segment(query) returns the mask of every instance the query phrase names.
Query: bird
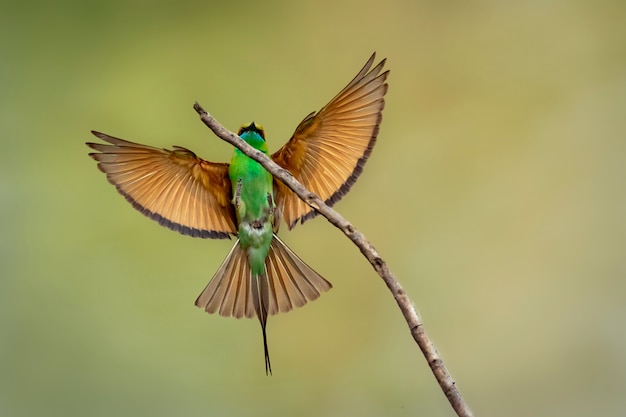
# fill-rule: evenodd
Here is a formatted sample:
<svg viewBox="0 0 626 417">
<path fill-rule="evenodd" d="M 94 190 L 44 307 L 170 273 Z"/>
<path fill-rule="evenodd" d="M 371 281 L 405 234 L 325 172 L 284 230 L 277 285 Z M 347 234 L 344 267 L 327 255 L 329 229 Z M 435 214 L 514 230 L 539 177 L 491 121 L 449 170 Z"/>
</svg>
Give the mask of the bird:
<svg viewBox="0 0 626 417">
<path fill-rule="evenodd" d="M 269 316 L 290 311 L 318 298 L 320 294 L 332 288 L 332 284 L 301 260 L 277 235 L 281 220 L 285 222 L 289 230 L 315 217 L 317 212 L 301 200 L 286 186 L 276 179 L 258 163 L 235 148 L 230 163 L 210 162 L 181 146 L 165 149 L 139 144 L 98 132 L 91 132 L 104 143 L 86 142 L 94 152 L 89 153 L 108 180 L 134 208 L 163 226 L 192 237 L 219 239 L 236 237 L 234 245 L 212 278 L 195 301 L 195 305 L 208 313 L 237 318 L 258 318 L 262 331 L 266 374 L 272 374 L 266 328 Z M 373 53 L 361 70 L 332 100 L 317 112 L 310 113 L 299 123 L 290 139 L 277 151 L 270 156 L 263 126 L 254 122 L 241 126 L 237 134 L 248 144 L 267 155 L 330 206 L 339 201 L 351 188 L 361 173 L 376 143 L 382 119 L 389 70 L 383 71 L 386 59 L 373 66 L 377 53 Z"/>
</svg>

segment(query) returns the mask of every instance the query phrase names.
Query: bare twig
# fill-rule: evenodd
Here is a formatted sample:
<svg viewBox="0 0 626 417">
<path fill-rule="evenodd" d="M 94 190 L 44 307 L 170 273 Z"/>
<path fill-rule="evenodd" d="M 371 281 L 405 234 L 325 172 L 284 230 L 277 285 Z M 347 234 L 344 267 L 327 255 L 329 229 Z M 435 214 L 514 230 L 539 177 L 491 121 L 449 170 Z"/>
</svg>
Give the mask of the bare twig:
<svg viewBox="0 0 626 417">
<path fill-rule="evenodd" d="M 458 416 L 463 417 L 470 417 L 474 415 L 457 388 L 444 363 L 433 344 L 428 337 L 419 316 L 407 295 L 385 262 L 365 236 L 337 212 L 324 203 L 318 196 L 308 190 L 292 176 L 290 172 L 281 167 L 260 151 L 255 149 L 233 133 L 229 131 L 220 124 L 196 102 L 194 108 L 203 122 L 220 138 L 238 148 L 246 155 L 258 162 L 276 178 L 284 183 L 305 202 L 325 217 L 332 224 L 338 228 L 357 246 L 389 288 L 403 315 L 413 337 L 423 354 L 442 390 Z"/>
</svg>

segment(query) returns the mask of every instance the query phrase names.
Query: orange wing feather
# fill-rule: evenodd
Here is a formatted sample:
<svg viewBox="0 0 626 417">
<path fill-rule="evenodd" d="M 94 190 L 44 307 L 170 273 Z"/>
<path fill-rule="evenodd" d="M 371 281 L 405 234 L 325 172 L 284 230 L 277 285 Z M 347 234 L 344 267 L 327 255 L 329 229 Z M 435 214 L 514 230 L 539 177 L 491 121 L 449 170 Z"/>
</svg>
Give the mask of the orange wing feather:
<svg viewBox="0 0 626 417">
<path fill-rule="evenodd" d="M 232 192 L 227 163 L 212 163 L 199 158 L 192 152 L 184 148 L 175 146 L 173 150 L 162 149 L 130 142 L 93 131 L 93 134 L 109 144 L 87 143 L 87 145 L 98 152 L 89 155 L 98 162 L 99 169 L 106 174 L 109 181 L 139 211 L 162 225 L 186 235 L 204 238 L 229 238 L 229 234 L 237 234 L 235 213 L 231 203 Z"/>
<path fill-rule="evenodd" d="M 272 159 L 279 165 L 288 170 L 307 188 L 322 198 L 327 204 L 332 206 L 346 194 L 361 173 L 365 164 L 373 149 L 379 129 L 387 86 L 385 82 L 389 71 L 381 72 L 385 62 L 384 59 L 370 71 L 375 58 L 374 53 L 360 72 L 345 88 L 317 113 L 311 113 L 299 124 L 291 138 L 282 148 L 272 155 Z M 303 222 L 318 214 L 283 184 L 276 181 L 276 200 L 278 208 L 290 229 L 294 227 L 298 221 Z"/>
</svg>

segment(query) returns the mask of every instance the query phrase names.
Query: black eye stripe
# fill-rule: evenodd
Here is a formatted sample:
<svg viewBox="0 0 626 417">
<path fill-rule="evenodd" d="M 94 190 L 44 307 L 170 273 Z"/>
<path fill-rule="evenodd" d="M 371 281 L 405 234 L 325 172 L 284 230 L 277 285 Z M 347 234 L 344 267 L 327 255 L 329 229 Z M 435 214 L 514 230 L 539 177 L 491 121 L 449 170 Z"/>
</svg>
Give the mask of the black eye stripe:
<svg viewBox="0 0 626 417">
<path fill-rule="evenodd" d="M 265 135 L 263 127 L 260 125 L 255 124 L 255 122 L 251 122 L 251 123 L 246 125 L 242 125 L 238 132 L 238 135 L 241 136 L 244 132 L 251 131 L 258 133 L 265 141 Z"/>
</svg>

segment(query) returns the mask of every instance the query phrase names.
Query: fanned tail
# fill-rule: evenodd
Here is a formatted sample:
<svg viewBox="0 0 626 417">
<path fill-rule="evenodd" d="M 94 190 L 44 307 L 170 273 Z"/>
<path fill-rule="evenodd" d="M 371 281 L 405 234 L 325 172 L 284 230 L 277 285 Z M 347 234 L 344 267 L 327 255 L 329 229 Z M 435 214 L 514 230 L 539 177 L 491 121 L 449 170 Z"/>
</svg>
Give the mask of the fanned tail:
<svg viewBox="0 0 626 417">
<path fill-rule="evenodd" d="M 332 288 L 332 284 L 326 280 L 305 263 L 274 234 L 265 263 L 265 273 L 257 276 L 252 273 L 249 266 L 246 252 L 237 241 L 211 280 L 196 300 L 195 305 L 210 313 L 218 313 L 222 316 L 240 318 L 244 317 L 251 318 L 256 316 L 260 322 L 263 336 L 266 373 L 272 375 L 266 330 L 268 316 L 289 311 L 296 307 L 300 307 L 318 298 L 320 294 Z"/>
</svg>

